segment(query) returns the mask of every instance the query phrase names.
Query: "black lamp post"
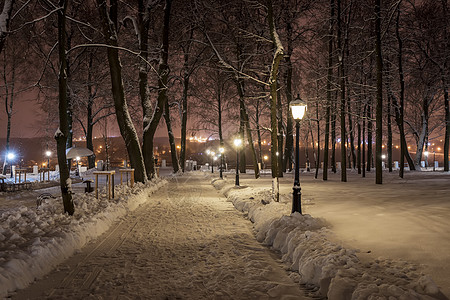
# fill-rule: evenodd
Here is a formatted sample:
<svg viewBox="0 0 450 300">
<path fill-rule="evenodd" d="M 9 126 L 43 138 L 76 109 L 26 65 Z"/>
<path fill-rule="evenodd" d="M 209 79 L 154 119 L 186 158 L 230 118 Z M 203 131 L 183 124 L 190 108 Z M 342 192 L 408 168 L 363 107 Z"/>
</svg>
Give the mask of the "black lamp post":
<svg viewBox="0 0 450 300">
<path fill-rule="evenodd" d="M 50 168 L 50 157 L 52 153 L 52 152 L 48 150 L 46 151 L 47 161 L 47 168 Z"/>
<path fill-rule="evenodd" d="M 235 186 L 239 186 L 239 153 L 240 147 L 242 143 L 242 139 L 238 138 L 237 137 L 234 141 L 234 145 L 236 146 L 236 155 L 237 153 L 236 160 L 236 171 Z"/>
<path fill-rule="evenodd" d="M 211 157 L 211 173 L 214 173 L 214 162 L 215 152 L 211 151 L 210 153 Z"/>
<path fill-rule="evenodd" d="M 11 172 L 10 177 L 13 178 L 13 166 L 12 161 L 14 160 L 15 156 L 16 155 L 12 152 L 9 152 L 7 155 L 8 163 L 10 164 L 10 168 Z"/>
<path fill-rule="evenodd" d="M 289 104 L 293 117 L 296 122 L 296 140 L 295 163 L 295 176 L 293 190 L 293 194 L 292 213 L 298 212 L 302 215 L 301 202 L 301 190 L 299 178 L 300 169 L 299 162 L 299 135 L 300 121 L 303 117 L 306 111 L 307 106 L 305 102 L 301 100 L 299 95 L 297 95 L 297 98 Z"/>
<path fill-rule="evenodd" d="M 220 179 L 223 179 L 223 174 L 224 158 L 224 148 L 222 147 L 219 148 L 220 156 Z"/>
<path fill-rule="evenodd" d="M 436 152 L 434 150 L 433 152 L 434 156 L 433 161 L 433 171 L 435 171 L 435 165 L 436 167 L 435 160 L 436 162 L 435 157 Z"/>
</svg>

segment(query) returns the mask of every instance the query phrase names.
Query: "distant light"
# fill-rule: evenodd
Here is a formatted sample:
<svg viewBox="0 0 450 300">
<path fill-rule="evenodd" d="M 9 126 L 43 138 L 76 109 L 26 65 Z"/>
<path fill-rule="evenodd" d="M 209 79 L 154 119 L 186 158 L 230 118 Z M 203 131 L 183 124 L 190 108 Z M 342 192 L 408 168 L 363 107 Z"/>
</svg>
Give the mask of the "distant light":
<svg viewBox="0 0 450 300">
<path fill-rule="evenodd" d="M 383 158 L 381 159 L 385 159 L 386 157 L 387 156 L 383 154 L 381 157 Z"/>
<path fill-rule="evenodd" d="M 277 150 L 276 155 L 277 156 L 279 156 L 279 152 Z"/>
<path fill-rule="evenodd" d="M 45 154 L 46 154 L 47 157 L 50 157 L 52 153 L 51 151 L 47 150 Z"/>
<path fill-rule="evenodd" d="M 177 145 L 176 148 L 179 149 L 182 147 L 179 145 Z"/>
<path fill-rule="evenodd" d="M 219 150 L 220 153 L 224 153 L 224 148 L 222 147 L 220 147 Z"/>
<path fill-rule="evenodd" d="M 78 155 L 76 158 L 77 162 L 78 161 L 81 159 Z"/>
<path fill-rule="evenodd" d="M 214 156 L 213 160 L 214 159 L 215 162 L 218 158 L 217 157 L 217 156 Z"/>
<path fill-rule="evenodd" d="M 429 153 L 430 152 L 426 151 L 425 150 L 424 155 L 428 157 Z"/>
<path fill-rule="evenodd" d="M 263 158 L 265 159 L 263 160 L 268 160 L 268 156 L 266 155 L 265 154 Z"/>
<path fill-rule="evenodd" d="M 208 148 L 208 150 L 206 150 L 206 152 L 209 156 L 211 152 Z"/>
<path fill-rule="evenodd" d="M 439 151 L 441 151 L 441 148 L 439 147 L 436 149 Z"/>
</svg>

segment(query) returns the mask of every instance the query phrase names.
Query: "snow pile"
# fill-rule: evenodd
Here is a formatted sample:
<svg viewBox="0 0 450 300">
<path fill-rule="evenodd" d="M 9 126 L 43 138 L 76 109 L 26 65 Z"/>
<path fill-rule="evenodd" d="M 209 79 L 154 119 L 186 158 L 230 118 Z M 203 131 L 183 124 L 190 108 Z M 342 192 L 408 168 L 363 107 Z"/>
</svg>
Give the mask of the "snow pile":
<svg viewBox="0 0 450 300">
<path fill-rule="evenodd" d="M 267 188 L 235 187 L 223 180 L 213 180 L 212 184 L 223 192 L 236 208 L 248 214 L 249 219 L 254 222 L 258 241 L 262 242 L 281 252 L 283 261 L 289 265 L 291 270 L 298 272 L 297 281 L 312 288 L 322 297 L 326 296 L 330 299 L 336 300 L 353 299 L 445 299 L 439 289 L 430 277 L 421 273 L 415 266 L 407 262 L 390 260 L 381 258 L 367 263 L 362 262 L 357 255 L 358 251 L 347 249 L 338 244 L 331 242 L 329 236 L 333 234 L 326 226 L 326 221 L 297 213 L 289 214 L 291 207 L 290 201 L 275 202 L 271 201 L 271 191 Z"/>
<path fill-rule="evenodd" d="M 74 194 L 75 215 L 71 217 L 63 213 L 63 207 L 61 198 L 45 199 L 38 209 L 22 207 L 6 211 L 0 215 L 0 296 L 4 297 L 9 292 L 24 288 L 37 278 L 41 278 L 59 264 L 83 247 L 86 243 L 102 234 L 110 227 L 113 222 L 149 199 L 149 195 L 168 182 L 164 180 L 157 179 L 145 184 L 138 183 L 132 188 L 125 186 L 115 186 L 115 199 L 108 200 L 105 189 L 99 193 L 99 199 L 95 199 L 95 194 Z"/>
</svg>

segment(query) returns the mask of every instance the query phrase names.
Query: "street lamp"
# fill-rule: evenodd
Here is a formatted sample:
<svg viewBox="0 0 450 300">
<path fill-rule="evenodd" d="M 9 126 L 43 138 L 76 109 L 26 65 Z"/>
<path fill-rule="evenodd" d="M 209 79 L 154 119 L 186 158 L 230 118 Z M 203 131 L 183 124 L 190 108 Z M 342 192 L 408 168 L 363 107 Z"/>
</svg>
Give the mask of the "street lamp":
<svg viewBox="0 0 450 300">
<path fill-rule="evenodd" d="M 224 157 L 224 149 L 225 148 L 221 147 L 219 149 L 220 154 L 219 154 L 221 159 L 220 172 L 220 179 L 223 179 L 223 173 Z"/>
<path fill-rule="evenodd" d="M 433 156 L 434 154 L 433 161 L 433 171 L 435 171 L 435 167 L 436 165 L 435 160 L 436 162 L 435 157 L 436 152 L 434 150 L 433 152 Z"/>
<path fill-rule="evenodd" d="M 237 137 L 234 141 L 234 145 L 236 146 L 236 171 L 235 186 L 239 186 L 239 153 L 240 147 L 242 144 L 242 139 L 238 138 Z"/>
<path fill-rule="evenodd" d="M 303 117 L 305 113 L 307 108 L 307 104 L 302 100 L 300 98 L 299 93 L 296 99 L 289 104 L 292 114 L 293 118 L 296 122 L 296 140 L 295 163 L 295 176 L 293 190 L 293 197 L 292 212 L 298 212 L 302 215 L 301 204 L 301 190 L 299 178 L 300 167 L 299 164 L 299 133 L 300 121 Z"/>
<path fill-rule="evenodd" d="M 78 156 L 76 157 L 77 167 L 76 172 L 76 176 L 79 176 L 79 162 L 81 158 Z"/>
<path fill-rule="evenodd" d="M 47 150 L 45 154 L 46 154 L 47 158 L 47 168 L 50 168 L 50 157 L 52 153 L 51 151 Z"/>
<path fill-rule="evenodd" d="M 265 169 L 265 165 L 267 160 L 268 160 L 268 155 L 264 155 L 263 160 L 263 169 Z"/>
<path fill-rule="evenodd" d="M 211 151 L 210 153 L 211 157 L 211 170 L 213 174 L 214 172 L 214 162 L 215 152 Z"/>
<path fill-rule="evenodd" d="M 428 160 L 429 152 L 427 151 L 425 151 L 424 154 L 426 158 L 425 168 L 426 167 L 428 167 Z"/>
<path fill-rule="evenodd" d="M 15 157 L 15 153 L 14 152 L 10 152 L 8 153 L 7 154 L 7 159 L 9 163 L 10 161 L 11 176 L 10 176 L 12 179 L 13 175 L 13 166 L 11 162 L 13 161 Z"/>
<path fill-rule="evenodd" d="M 208 158 L 211 152 L 208 148 L 206 151 Z M 209 169 L 209 164 L 208 166 L 208 171 Z"/>
</svg>

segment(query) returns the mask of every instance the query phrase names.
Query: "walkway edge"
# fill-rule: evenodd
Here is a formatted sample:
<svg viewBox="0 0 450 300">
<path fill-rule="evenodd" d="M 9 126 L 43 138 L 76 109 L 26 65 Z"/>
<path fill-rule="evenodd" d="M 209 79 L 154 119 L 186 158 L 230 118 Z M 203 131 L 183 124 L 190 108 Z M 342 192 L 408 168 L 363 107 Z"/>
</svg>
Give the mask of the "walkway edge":
<svg viewBox="0 0 450 300">
<path fill-rule="evenodd" d="M 125 186 L 116 186 L 115 190 L 116 198 L 111 200 L 103 199 L 95 199 L 95 195 L 87 194 L 74 194 L 74 203 L 76 208 L 75 215 L 71 217 L 62 213 L 62 206 L 60 198 L 46 200 L 38 209 L 22 207 L 0 216 L 1 223 L 4 227 L 0 228 L 0 240 L 4 249 L 2 253 L 2 260 L 0 264 L 0 297 L 5 297 L 10 292 L 25 288 L 36 279 L 41 278 L 88 243 L 107 231 L 115 221 L 137 208 L 148 200 L 148 196 L 167 184 L 167 179 L 157 179 L 145 184 L 138 183 L 132 188 Z M 6 235 L 8 240 L 4 241 Z"/>
<path fill-rule="evenodd" d="M 254 224 L 258 241 L 272 247 L 281 252 L 283 261 L 289 265 L 291 270 L 298 272 L 299 276 L 298 281 L 302 284 L 314 287 L 319 296 L 334 300 L 357 299 L 364 299 L 383 296 L 387 298 L 392 297 L 403 299 L 448 299 L 439 289 L 429 275 L 423 274 L 408 262 L 390 260 L 381 258 L 369 263 L 362 263 L 355 253 L 359 251 L 347 249 L 331 241 L 326 237 L 333 233 L 325 227 L 325 221 L 306 215 L 301 215 L 297 212 L 290 215 L 290 203 L 275 202 L 271 201 L 271 188 L 237 187 L 226 180 L 214 179 L 210 182 L 216 189 L 220 190 L 237 209 L 247 214 L 250 219 Z"/>
</svg>

